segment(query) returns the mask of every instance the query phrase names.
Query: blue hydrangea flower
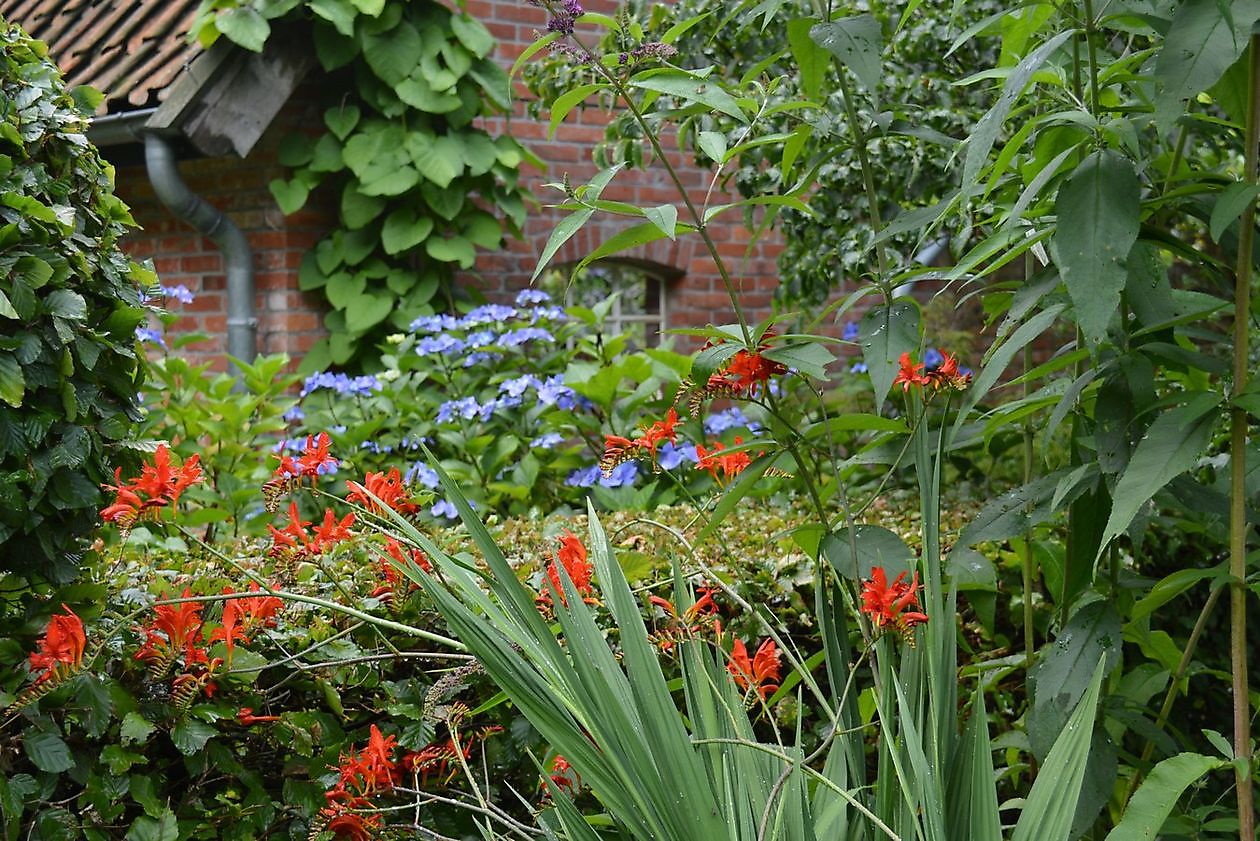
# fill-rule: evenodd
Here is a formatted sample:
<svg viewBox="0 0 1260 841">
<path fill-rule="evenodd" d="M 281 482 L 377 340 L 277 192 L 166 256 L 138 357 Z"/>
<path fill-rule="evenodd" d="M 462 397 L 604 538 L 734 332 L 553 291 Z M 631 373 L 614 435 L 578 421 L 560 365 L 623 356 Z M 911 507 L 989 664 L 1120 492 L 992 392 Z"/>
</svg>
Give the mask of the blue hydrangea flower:
<svg viewBox="0 0 1260 841">
<path fill-rule="evenodd" d="M 504 333 L 499 340 L 501 346 L 507 348 L 516 348 L 530 341 L 538 341 L 544 343 L 554 343 L 555 339 L 552 333 L 542 328 L 532 327 L 524 327 Z"/>
<path fill-rule="evenodd" d="M 503 381 L 498 388 L 500 394 L 515 398 L 523 397 L 530 388 L 538 389 L 543 386 L 543 382 L 533 375 L 526 374 L 521 376 Z"/>
<path fill-rule="evenodd" d="M 704 421 L 704 430 L 709 437 L 716 437 L 731 429 L 744 428 L 754 432 L 760 429 L 760 425 L 755 421 L 748 419 L 739 407 L 732 407 L 726 410 L 710 414 Z"/>
<path fill-rule="evenodd" d="M 536 324 L 541 321 L 563 322 L 568 320 L 568 316 L 562 307 L 554 306 L 545 306 L 536 308 L 532 311 L 530 320 L 531 324 Z"/>
<path fill-rule="evenodd" d="M 157 345 L 165 349 L 167 346 L 161 331 L 156 329 L 141 327 L 137 327 L 135 332 L 137 339 L 143 342 Z"/>
<path fill-rule="evenodd" d="M 404 484 L 410 484 L 417 483 L 426 488 L 435 489 L 440 486 L 440 480 L 435 470 L 422 461 L 416 461 L 404 476 Z"/>
<path fill-rule="evenodd" d="M 465 341 L 467 347 L 481 347 L 494 345 L 498 337 L 494 331 L 488 330 L 480 330 L 467 334 Z"/>
<path fill-rule="evenodd" d="M 161 292 L 168 300 L 172 299 L 184 304 L 192 304 L 196 296 L 183 284 L 173 287 L 161 286 Z"/>
<path fill-rule="evenodd" d="M 924 356 L 924 364 L 926 370 L 933 370 L 939 367 L 944 361 L 944 357 L 937 348 L 932 347 L 926 350 Z"/>
<path fill-rule="evenodd" d="M 601 480 L 602 476 L 599 465 L 593 465 L 589 467 L 576 469 L 569 474 L 564 484 L 574 487 L 591 487 Z"/>
<path fill-rule="evenodd" d="M 299 404 L 295 404 L 283 413 L 282 419 L 291 423 L 300 421 L 305 418 L 305 413 Z"/>
<path fill-rule="evenodd" d="M 864 362 L 857 362 L 851 365 L 850 370 L 853 373 L 868 373 L 868 365 Z"/>
<path fill-rule="evenodd" d="M 505 322 L 517 316 L 517 311 L 512 307 L 496 304 L 487 304 L 475 308 L 465 315 L 459 322 L 460 326 L 467 328 L 480 326 L 488 324 Z"/>
<path fill-rule="evenodd" d="M 843 330 L 842 337 L 845 341 L 857 341 L 859 334 L 859 330 L 857 322 L 850 321 L 845 323 Z"/>
<path fill-rule="evenodd" d="M 453 503 L 444 499 L 435 503 L 430 510 L 431 515 L 435 517 L 440 517 L 448 519 L 458 519 L 458 513 Z"/>
<path fill-rule="evenodd" d="M 565 439 L 560 433 L 550 432 L 536 438 L 530 442 L 531 448 L 550 449 L 563 443 Z"/>
<path fill-rule="evenodd" d="M 666 441 L 657 448 L 657 462 L 660 468 L 666 470 L 672 470 L 685 462 L 698 463 L 699 458 L 695 445 L 676 445 L 672 442 Z"/>
<path fill-rule="evenodd" d="M 572 409 L 576 404 L 576 392 L 570 387 L 563 384 L 563 376 L 558 374 L 550 377 L 544 382 L 537 386 L 537 396 L 540 403 L 549 406 L 553 405 L 563 409 Z"/>
<path fill-rule="evenodd" d="M 466 397 L 455 400 L 445 402 L 440 405 L 436 419 L 438 423 L 449 423 L 457 417 L 466 420 L 470 420 L 483 414 L 483 408 L 474 397 Z M 490 406 L 493 412 L 493 402 Z"/>
<path fill-rule="evenodd" d="M 464 350 L 466 346 L 463 341 L 446 333 L 441 333 L 436 335 L 421 339 L 416 345 L 415 352 L 418 356 L 423 357 L 436 354 L 449 354 L 458 353 Z"/>
<path fill-rule="evenodd" d="M 459 327 L 459 321 L 453 316 L 446 314 L 441 314 L 430 316 L 422 316 L 415 319 L 410 326 L 410 331 L 417 334 L 430 333 L 439 333 Z"/>
<path fill-rule="evenodd" d="M 496 362 L 502 359 L 502 355 L 494 353 L 484 352 L 479 351 L 470 354 L 465 358 L 462 367 L 469 368 L 485 363 L 491 363 Z"/>
<path fill-rule="evenodd" d="M 380 383 L 374 375 L 366 375 L 355 377 L 350 377 L 343 373 L 335 373 L 326 371 L 313 374 L 305 379 L 301 393 L 302 398 L 319 389 L 326 389 L 334 391 L 339 394 L 347 394 L 355 396 L 368 396 L 381 388 Z"/>
<path fill-rule="evenodd" d="M 534 306 L 551 302 L 551 296 L 545 292 L 538 289 L 528 288 L 520 291 L 515 298 L 516 307 Z"/>
<path fill-rule="evenodd" d="M 639 472 L 639 467 L 636 461 L 627 461 L 616 466 L 609 476 L 601 476 L 599 484 L 608 488 L 614 488 L 634 484 Z"/>
</svg>

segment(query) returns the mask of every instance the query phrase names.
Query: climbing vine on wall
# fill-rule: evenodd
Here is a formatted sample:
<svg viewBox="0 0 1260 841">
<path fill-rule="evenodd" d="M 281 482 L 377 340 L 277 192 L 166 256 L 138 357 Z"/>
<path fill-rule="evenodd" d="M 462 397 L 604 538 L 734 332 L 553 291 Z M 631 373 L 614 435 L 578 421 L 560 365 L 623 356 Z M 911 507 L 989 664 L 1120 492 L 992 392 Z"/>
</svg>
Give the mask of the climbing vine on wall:
<svg viewBox="0 0 1260 841">
<path fill-rule="evenodd" d="M 302 290 L 322 289 L 332 309 L 325 319 L 331 336 L 306 355 L 304 368 L 361 365 L 384 335 L 407 327 L 416 316 L 428 313 L 456 270 L 472 267 L 477 247 L 497 248 L 506 229 L 518 235 L 525 213 L 524 194 L 517 186 L 518 167 L 528 153 L 510 136 L 494 137 L 472 123 L 487 110 L 510 107 L 508 75 L 489 57 L 496 41 L 486 28 L 468 15 L 426 0 L 204 0 L 191 35 L 207 46 L 221 35 L 245 48 L 262 52 L 276 22 L 308 21 L 320 65 L 345 84 L 331 85 L 322 134 L 293 134 L 281 144 L 280 162 L 292 168 L 291 177 L 271 182 L 271 191 L 286 215 L 300 211 L 317 185 L 333 191 L 339 200 L 339 224 L 305 257 L 299 277 Z"/>
</svg>

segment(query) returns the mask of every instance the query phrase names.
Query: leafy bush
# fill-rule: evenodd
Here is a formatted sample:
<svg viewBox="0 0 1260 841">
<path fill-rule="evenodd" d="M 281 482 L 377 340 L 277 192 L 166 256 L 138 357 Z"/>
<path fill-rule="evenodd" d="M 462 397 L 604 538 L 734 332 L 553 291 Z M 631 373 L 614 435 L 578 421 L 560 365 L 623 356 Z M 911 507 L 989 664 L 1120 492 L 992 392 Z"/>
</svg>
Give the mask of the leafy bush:
<svg viewBox="0 0 1260 841">
<path fill-rule="evenodd" d="M 84 137 L 87 121 L 101 97 L 89 89 L 66 90 L 43 45 L 0 21 L 3 56 L 0 60 L 0 567 L 63 581 L 71 577 L 83 555 L 82 539 L 96 523 L 102 484 L 111 478 L 111 467 L 139 416 L 137 394 L 145 368 L 135 352 L 135 329 L 143 318 L 138 283 L 152 279 L 118 249 L 118 240 L 134 222 L 124 204 L 113 195 L 113 171 Z"/>
</svg>

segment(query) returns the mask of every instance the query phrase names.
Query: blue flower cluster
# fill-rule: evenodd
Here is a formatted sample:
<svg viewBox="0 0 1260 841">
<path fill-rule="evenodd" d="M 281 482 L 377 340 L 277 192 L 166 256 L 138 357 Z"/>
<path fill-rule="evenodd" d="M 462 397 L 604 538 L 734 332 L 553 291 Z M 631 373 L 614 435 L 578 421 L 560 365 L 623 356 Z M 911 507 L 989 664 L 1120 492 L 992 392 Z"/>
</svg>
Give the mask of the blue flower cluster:
<svg viewBox="0 0 1260 841">
<path fill-rule="evenodd" d="M 191 304 L 195 299 L 195 295 L 183 284 L 175 286 L 160 286 L 162 295 L 169 300 L 174 300 L 184 304 Z"/>
<path fill-rule="evenodd" d="M 144 327 L 137 327 L 135 332 L 138 340 L 142 342 L 157 345 L 165 349 L 167 346 L 162 331 L 155 329 Z"/>
<path fill-rule="evenodd" d="M 418 338 L 414 352 L 421 357 L 436 356 L 454 359 L 462 356 L 462 366 L 467 367 L 501 359 L 503 355 L 485 349 L 514 350 L 532 342 L 554 344 L 556 340 L 554 333 L 544 325 L 560 323 L 568 319 L 562 308 L 549 305 L 551 297 L 541 290 L 525 289 L 516 296 L 515 307 L 498 304 L 488 304 L 477 307 L 460 317 L 444 314 L 418 317 L 409 327 Z"/>
<path fill-rule="evenodd" d="M 466 397 L 444 402 L 438 407 L 437 423 L 449 423 L 458 419 L 487 421 L 497 409 L 515 408 L 522 405 L 529 390 L 534 389 L 538 404 L 568 410 L 581 406 L 581 399 L 571 387 L 564 385 L 562 375 L 556 374 L 544 380 L 529 373 L 519 377 L 508 379 L 499 384 L 497 397 L 481 403 L 474 397 Z"/>
<path fill-rule="evenodd" d="M 703 424 L 706 435 L 710 437 L 716 437 L 731 429 L 747 429 L 753 432 L 760 430 L 761 426 L 757 421 L 747 418 L 739 407 L 732 407 L 723 411 L 712 413 L 706 417 Z"/>
<path fill-rule="evenodd" d="M 607 488 L 614 488 L 634 485 L 639 473 L 639 465 L 633 461 L 627 461 L 615 467 L 609 476 L 604 476 L 598 464 L 572 471 L 565 481 L 566 485 L 573 487 L 591 487 L 597 484 Z"/>
<path fill-rule="evenodd" d="M 311 375 L 304 381 L 300 396 L 305 397 L 316 390 L 327 389 L 343 395 L 368 396 L 381 389 L 380 383 L 374 375 L 366 375 L 351 377 L 343 373 L 336 373 L 324 371 Z"/>
</svg>

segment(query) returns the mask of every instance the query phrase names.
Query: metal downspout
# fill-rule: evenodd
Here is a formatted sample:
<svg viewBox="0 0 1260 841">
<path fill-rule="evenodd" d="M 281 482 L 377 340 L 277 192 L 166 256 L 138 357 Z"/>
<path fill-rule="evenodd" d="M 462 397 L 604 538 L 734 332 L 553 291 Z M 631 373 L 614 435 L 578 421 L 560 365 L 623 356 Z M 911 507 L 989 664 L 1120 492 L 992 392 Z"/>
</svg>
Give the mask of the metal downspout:
<svg viewBox="0 0 1260 841">
<path fill-rule="evenodd" d="M 149 179 L 159 199 L 175 215 L 215 242 L 223 254 L 226 272 L 227 304 L 227 346 L 230 356 L 252 364 L 257 352 L 256 338 L 257 326 L 253 254 L 246 237 L 229 217 L 192 192 L 180 177 L 171 145 L 165 138 L 154 132 L 145 132 L 144 137 L 146 165 Z"/>
</svg>

